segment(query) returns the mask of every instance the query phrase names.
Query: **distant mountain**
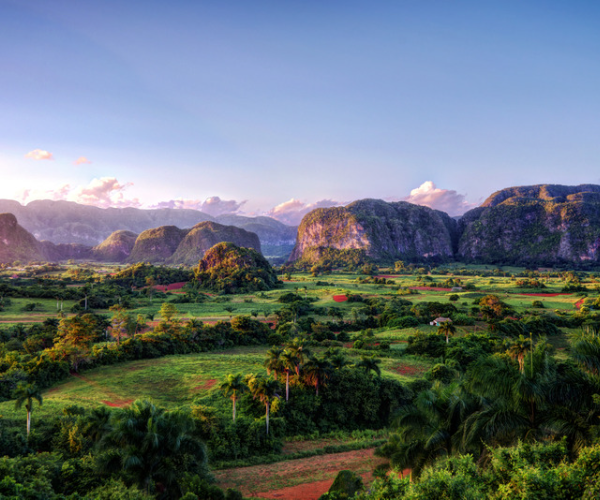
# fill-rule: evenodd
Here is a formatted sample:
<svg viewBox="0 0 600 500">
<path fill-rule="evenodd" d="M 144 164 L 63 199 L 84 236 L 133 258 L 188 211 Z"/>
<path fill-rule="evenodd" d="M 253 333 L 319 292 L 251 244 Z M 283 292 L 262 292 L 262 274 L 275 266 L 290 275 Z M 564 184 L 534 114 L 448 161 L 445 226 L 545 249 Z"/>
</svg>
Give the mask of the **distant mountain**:
<svg viewBox="0 0 600 500">
<path fill-rule="evenodd" d="M 247 230 L 231 225 L 224 225 L 213 222 L 207 221 L 198 224 L 189 230 L 173 254 L 168 260 L 169 263 L 177 264 L 196 265 L 204 256 L 208 250 L 218 243 L 225 242 L 232 243 L 238 247 L 251 248 L 261 253 L 261 242 L 256 234 Z"/>
<path fill-rule="evenodd" d="M 448 260 L 453 258 L 455 246 L 458 238 L 456 221 L 443 212 L 405 202 L 387 202 L 380 200 L 367 199 L 354 202 L 344 207 L 337 207 L 316 209 L 305 216 L 299 226 L 297 243 L 290 257 L 290 262 L 312 255 L 319 255 L 318 248 L 333 248 L 338 250 L 359 249 L 375 260 L 391 261 L 397 259 L 418 260 L 435 259 Z"/>
<path fill-rule="evenodd" d="M 490 196 L 481 206 L 466 213 L 459 223 L 461 232 L 457 260 L 492 263 L 539 264 L 600 262 L 600 186 L 587 184 L 578 186 L 544 185 L 513 187 L 498 191 Z"/>
<path fill-rule="evenodd" d="M 111 262 L 123 262 L 129 257 L 135 245 L 138 235 L 130 231 L 121 230 L 113 232 L 106 240 L 104 240 L 101 244 L 94 247 L 91 252 L 95 260 Z"/>
<path fill-rule="evenodd" d="M 38 261 L 45 260 L 45 255 L 41 244 L 36 240 L 34 236 L 18 224 L 17 219 L 12 213 L 0 213 L 0 262 L 5 263 L 11 263 L 15 261 L 20 261 L 24 263 L 32 261 Z"/>
<path fill-rule="evenodd" d="M 257 235 L 243 229 L 232 226 L 226 226 L 213 222 L 208 221 L 197 224 L 192 229 L 180 229 L 174 226 L 164 226 L 147 230 L 141 233 L 137 238 L 129 256 L 126 260 L 131 263 L 140 262 L 147 262 L 177 264 L 196 265 L 208 249 L 221 242 L 228 242 L 240 247 L 252 248 L 259 252 L 261 249 L 260 242 Z"/>
<path fill-rule="evenodd" d="M 190 228 L 201 222 L 210 221 L 226 225 L 232 225 L 256 233 L 261 241 L 263 251 L 269 256 L 287 257 L 295 242 L 297 228 L 285 225 L 268 217 L 247 217 L 229 214 L 216 217 L 196 210 L 172 209 L 101 208 L 64 201 L 41 200 L 29 202 L 25 207 L 15 200 L 0 200 L 0 212 L 9 212 L 15 215 L 21 226 L 31 233 L 39 240 L 47 240 L 56 244 L 63 243 L 67 244 L 76 243 L 91 246 L 99 245 L 116 231 L 127 231 L 138 234 L 146 230 L 163 226 L 174 226 L 180 228 Z"/>
</svg>

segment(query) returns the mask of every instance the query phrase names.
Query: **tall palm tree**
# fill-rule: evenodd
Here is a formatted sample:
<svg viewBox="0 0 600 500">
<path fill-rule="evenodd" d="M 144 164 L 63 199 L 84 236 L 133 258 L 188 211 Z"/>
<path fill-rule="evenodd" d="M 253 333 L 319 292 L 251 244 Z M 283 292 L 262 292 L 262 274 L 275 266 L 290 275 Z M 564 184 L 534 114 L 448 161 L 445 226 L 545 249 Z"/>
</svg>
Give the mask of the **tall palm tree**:
<svg viewBox="0 0 600 500">
<path fill-rule="evenodd" d="M 457 330 L 455 326 L 449 321 L 445 321 L 447 322 L 442 322 L 438 327 L 438 328 L 437 332 L 444 335 L 446 339 L 446 343 L 450 342 L 449 341 L 449 337 L 455 335 L 455 334 Z"/>
<path fill-rule="evenodd" d="M 476 400 L 462 389 L 461 385 L 457 382 L 447 386 L 438 382 L 429 390 L 421 392 L 415 399 L 412 404 L 404 407 L 397 413 L 392 423 L 395 430 L 391 437 L 390 441 L 380 448 L 376 454 L 389 458 L 393 466 L 401 469 L 410 468 L 412 473 L 419 476 L 425 466 L 430 465 L 440 457 L 448 456 L 461 451 L 461 426 L 466 417 L 476 409 Z"/>
<path fill-rule="evenodd" d="M 43 403 L 43 399 L 40 391 L 34 383 L 30 383 L 20 382 L 16 388 L 13 395 L 16 399 L 14 408 L 19 409 L 24 405 L 27 412 L 27 437 L 29 438 L 31 423 L 31 415 L 33 408 L 34 401 L 38 401 L 40 407 Z"/>
<path fill-rule="evenodd" d="M 290 400 L 289 399 L 290 375 L 292 370 L 296 371 L 296 364 L 297 356 L 292 351 L 288 349 L 284 349 L 280 357 L 282 364 L 283 371 L 286 376 L 286 401 Z"/>
<path fill-rule="evenodd" d="M 319 393 L 319 387 L 325 384 L 325 382 L 330 376 L 332 369 L 331 363 L 327 359 L 323 358 L 312 357 L 303 365 L 304 376 L 307 383 L 314 386 L 316 390 L 316 397 Z"/>
<path fill-rule="evenodd" d="M 381 376 L 381 370 L 379 366 L 382 360 L 377 359 L 374 355 L 370 357 L 362 356 L 361 361 L 356 364 L 356 368 L 364 370 L 368 375 L 372 370 L 377 376 Z"/>
<path fill-rule="evenodd" d="M 148 401 L 136 401 L 129 407 L 113 411 L 109 422 L 110 428 L 98 443 L 101 453 L 97 456 L 100 469 L 106 472 L 122 472 L 148 493 L 154 492 L 159 486 L 169 494 L 174 493 L 177 486 L 177 478 L 182 475 L 182 465 L 189 471 L 199 473 L 206 472 L 206 451 L 203 444 L 193 436 L 194 422 L 190 416 L 176 411 L 167 411 Z"/>
<path fill-rule="evenodd" d="M 525 357 L 530 351 L 532 347 L 532 343 L 530 339 L 527 338 L 522 335 L 521 334 L 518 338 L 508 344 L 507 354 L 511 357 L 511 359 L 517 360 L 519 367 L 520 372 L 523 373 L 525 368 Z"/>
<path fill-rule="evenodd" d="M 232 375 L 234 374 L 228 374 L 225 380 L 221 385 L 220 388 L 224 396 L 228 397 L 232 400 L 233 404 L 233 420 L 235 423 L 236 417 L 236 403 L 240 396 L 244 393 L 248 391 L 248 387 L 245 382 L 243 376 L 240 374 Z"/>
<path fill-rule="evenodd" d="M 247 377 L 248 386 L 255 399 L 259 399 L 265 406 L 266 410 L 266 434 L 269 435 L 269 423 L 271 402 L 280 397 L 279 396 L 280 384 L 275 380 L 253 375 Z"/>
<path fill-rule="evenodd" d="M 283 362 L 281 356 L 283 352 L 282 348 L 277 346 L 273 346 L 267 352 L 267 357 L 263 364 L 266 368 L 269 375 L 273 372 L 275 380 L 277 380 L 278 373 L 283 372 Z"/>
<path fill-rule="evenodd" d="M 285 347 L 294 354 L 294 366 L 296 374 L 299 378 L 300 374 L 300 368 L 304 362 L 310 355 L 310 351 L 307 347 L 306 342 L 298 338 L 294 338 L 292 342 L 286 343 Z"/>
</svg>

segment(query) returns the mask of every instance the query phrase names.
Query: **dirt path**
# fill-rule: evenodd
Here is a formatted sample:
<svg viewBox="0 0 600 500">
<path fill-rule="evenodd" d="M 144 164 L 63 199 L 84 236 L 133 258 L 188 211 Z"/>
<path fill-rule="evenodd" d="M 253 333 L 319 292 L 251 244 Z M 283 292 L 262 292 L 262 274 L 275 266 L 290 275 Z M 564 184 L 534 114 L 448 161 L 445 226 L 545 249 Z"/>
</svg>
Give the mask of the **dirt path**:
<svg viewBox="0 0 600 500">
<path fill-rule="evenodd" d="M 219 486 L 223 488 L 233 487 L 238 489 L 246 496 L 268 499 L 303 500 L 315 500 L 329 489 L 338 472 L 345 469 L 354 471 L 362 476 L 365 483 L 369 483 L 372 479 L 371 473 L 376 466 L 387 460 L 373 456 L 374 448 L 341 453 L 325 455 L 264 465 L 218 471 L 214 473 Z"/>
</svg>

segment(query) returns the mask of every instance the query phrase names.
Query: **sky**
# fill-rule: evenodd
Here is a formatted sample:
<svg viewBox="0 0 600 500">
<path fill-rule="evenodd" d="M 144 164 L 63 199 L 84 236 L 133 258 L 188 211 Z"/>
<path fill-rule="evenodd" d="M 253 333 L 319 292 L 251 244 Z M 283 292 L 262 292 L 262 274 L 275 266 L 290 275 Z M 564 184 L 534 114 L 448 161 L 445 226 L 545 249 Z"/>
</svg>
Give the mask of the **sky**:
<svg viewBox="0 0 600 500">
<path fill-rule="evenodd" d="M 477 205 L 496 190 L 515 185 L 600 183 L 600 3 L 594 0 L 396 1 L 181 0 L 161 1 L 0 0 L 0 196 L 26 203 L 35 199 L 63 199 L 101 206 L 196 208 L 212 213 L 266 214 L 295 225 L 309 209 L 344 204 L 363 198 L 412 201 L 457 215 Z"/>
</svg>

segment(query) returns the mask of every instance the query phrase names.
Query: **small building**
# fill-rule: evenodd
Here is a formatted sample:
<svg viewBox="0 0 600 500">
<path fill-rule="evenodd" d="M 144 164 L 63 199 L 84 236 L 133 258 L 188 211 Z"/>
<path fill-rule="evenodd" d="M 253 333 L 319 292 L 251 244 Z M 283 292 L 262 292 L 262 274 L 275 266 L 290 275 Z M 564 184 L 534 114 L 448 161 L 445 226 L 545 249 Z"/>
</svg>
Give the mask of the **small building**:
<svg viewBox="0 0 600 500">
<path fill-rule="evenodd" d="M 440 324 L 448 322 L 448 323 L 452 323 L 452 319 L 443 317 L 439 317 L 430 322 L 431 327 L 432 326 L 440 326 Z"/>
</svg>

